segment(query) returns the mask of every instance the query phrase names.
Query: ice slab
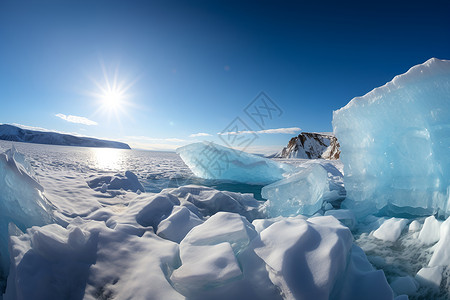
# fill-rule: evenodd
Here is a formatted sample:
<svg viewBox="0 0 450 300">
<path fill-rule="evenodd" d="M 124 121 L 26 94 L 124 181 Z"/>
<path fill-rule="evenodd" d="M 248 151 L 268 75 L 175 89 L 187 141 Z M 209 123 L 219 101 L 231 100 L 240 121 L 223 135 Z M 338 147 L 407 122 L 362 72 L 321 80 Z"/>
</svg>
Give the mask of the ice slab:
<svg viewBox="0 0 450 300">
<path fill-rule="evenodd" d="M 312 164 L 299 172 L 284 179 L 263 187 L 261 193 L 262 197 L 268 200 L 265 204 L 269 217 L 284 216 L 294 216 L 299 214 L 312 215 L 322 208 L 323 199 L 329 191 L 328 175 L 325 169 L 319 164 Z"/>
<path fill-rule="evenodd" d="M 161 221 L 158 226 L 157 234 L 162 237 L 169 240 L 179 243 L 186 235 L 192 228 L 203 223 L 201 219 L 193 213 L 187 208 L 182 206 L 174 206 L 172 212 L 169 217 Z"/>
<path fill-rule="evenodd" d="M 177 149 L 177 152 L 195 175 L 202 178 L 209 179 L 219 179 L 251 184 L 268 184 L 283 178 L 283 173 L 293 170 L 292 166 L 280 163 L 255 155 L 222 146 L 212 143 L 202 143 L 200 142 L 187 145 Z"/>
<path fill-rule="evenodd" d="M 346 106 L 333 113 L 333 128 L 341 147 L 341 159 L 344 165 L 344 180 L 348 198 L 342 203 L 348 207 L 359 211 L 358 216 L 377 212 L 384 208 L 386 213 L 392 215 L 408 214 L 417 215 L 429 215 L 438 210 L 444 215 L 450 214 L 449 192 L 450 188 L 450 159 L 448 152 L 450 145 L 450 61 L 433 58 L 420 65 L 412 67 L 407 73 L 395 77 L 392 81 L 381 87 L 377 88 L 363 96 L 352 99 Z"/>
<path fill-rule="evenodd" d="M 420 284 L 420 285 L 432 288 L 438 289 L 440 285 L 442 280 L 442 276 L 443 268 L 442 266 L 436 266 L 434 267 L 425 267 L 419 270 L 415 278 Z"/>
<path fill-rule="evenodd" d="M 450 217 L 440 225 L 440 238 L 438 242 L 435 247 L 436 247 L 432 256 L 428 265 L 432 267 L 439 266 L 443 266 L 450 267 L 450 246 L 449 248 L 450 242 Z"/>
<path fill-rule="evenodd" d="M 418 237 L 421 242 L 427 245 L 429 245 L 435 243 L 439 240 L 440 236 L 440 228 L 441 222 L 437 220 L 434 216 L 429 216 L 431 217 L 426 218 L 423 225 Z"/>
<path fill-rule="evenodd" d="M 23 155 L 19 153 L 13 147 L 0 155 L 0 254 L 1 272 L 6 273 L 9 265 L 8 242 L 9 237 L 8 230 L 8 225 L 10 222 L 14 224 L 22 231 L 35 225 L 41 226 L 50 223 L 54 221 L 52 209 L 52 206 L 43 195 L 43 188 L 32 175 L 32 168 L 25 159 Z"/>
<path fill-rule="evenodd" d="M 408 221 L 407 219 L 395 218 L 390 218 L 392 219 L 385 220 L 378 229 L 374 231 L 373 235 L 378 239 L 385 241 L 394 242 L 400 237 L 402 231 L 406 225 L 407 225 Z"/>
<path fill-rule="evenodd" d="M 220 212 L 212 216 L 202 224 L 193 228 L 180 243 L 180 248 L 186 247 L 189 245 L 199 246 L 210 245 L 215 245 L 220 243 L 227 242 L 231 244 L 233 251 L 237 254 L 247 247 L 250 242 L 257 234 L 253 226 L 248 222 L 246 218 L 234 213 Z"/>
<path fill-rule="evenodd" d="M 417 231 L 421 230 L 421 226 L 422 226 L 417 220 L 413 220 L 410 224 L 409 227 L 409 231 L 413 232 L 417 232 Z"/>
</svg>

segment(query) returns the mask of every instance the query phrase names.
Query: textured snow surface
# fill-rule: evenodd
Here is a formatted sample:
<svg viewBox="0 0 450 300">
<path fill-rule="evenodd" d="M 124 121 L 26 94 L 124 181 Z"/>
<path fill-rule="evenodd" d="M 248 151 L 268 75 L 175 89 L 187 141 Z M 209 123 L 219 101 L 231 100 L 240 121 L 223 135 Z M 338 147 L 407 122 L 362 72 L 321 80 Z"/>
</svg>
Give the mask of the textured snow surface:
<svg viewBox="0 0 450 300">
<path fill-rule="evenodd" d="M 449 157 L 450 135 L 450 61 L 433 59 L 410 69 L 407 73 L 395 77 L 392 81 L 381 87 L 375 89 L 364 96 L 355 98 L 344 107 L 333 113 L 333 128 L 341 146 L 341 159 L 344 164 L 345 182 L 347 193 L 347 199 L 344 203 L 347 207 L 356 209 L 363 215 L 377 212 L 384 208 L 387 213 L 396 215 L 402 213 L 417 215 L 429 215 L 437 211 L 442 215 L 448 216 L 450 212 L 449 194 L 450 188 L 450 161 Z"/>
<path fill-rule="evenodd" d="M 221 191 L 208 187 L 193 185 L 165 189 L 158 193 L 126 191 L 129 181 L 122 181 L 120 194 L 109 194 L 100 189 L 106 182 L 104 177 L 87 172 L 69 172 L 56 163 L 52 179 L 47 178 L 36 201 L 45 200 L 41 194 L 61 193 L 64 197 L 49 196 L 54 205 L 50 211 L 58 217 L 21 230 L 11 223 L 9 227 L 11 265 L 4 299 L 246 299 L 301 299 L 315 295 L 319 299 L 360 299 L 363 292 L 381 299 L 392 299 L 393 294 L 382 272 L 373 269 L 362 251 L 353 244 L 351 231 L 332 216 L 309 218 L 302 216 L 266 219 L 263 202 L 255 200 L 251 194 Z M 76 214 L 78 205 L 77 200 L 95 203 Z M 28 182 L 21 181 L 20 190 L 26 190 L 28 186 L 37 187 L 35 180 Z M 68 187 L 66 180 L 80 184 L 72 186 L 71 194 L 63 189 Z M 128 179 L 134 177 L 127 173 L 115 178 Z M 25 162 L 24 157 L 17 154 L 17 161 Z M 31 165 L 26 165 L 22 169 L 32 171 Z M 91 180 L 98 181 L 90 189 Z M 73 208 L 67 209 L 72 200 Z"/>
<path fill-rule="evenodd" d="M 283 173 L 291 170 L 291 166 L 268 159 L 211 143 L 194 143 L 177 149 L 177 152 L 195 175 L 202 178 L 211 179 L 220 179 L 246 183 L 261 184 L 267 184 L 283 178 Z"/>
</svg>

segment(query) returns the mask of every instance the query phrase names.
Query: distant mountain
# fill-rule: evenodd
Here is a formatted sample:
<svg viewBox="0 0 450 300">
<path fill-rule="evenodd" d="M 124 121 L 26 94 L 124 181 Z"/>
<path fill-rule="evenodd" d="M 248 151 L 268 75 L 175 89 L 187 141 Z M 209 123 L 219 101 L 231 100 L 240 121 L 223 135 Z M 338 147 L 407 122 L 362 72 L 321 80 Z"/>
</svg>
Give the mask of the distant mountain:
<svg viewBox="0 0 450 300">
<path fill-rule="evenodd" d="M 336 137 L 331 133 L 312 133 L 304 132 L 295 137 L 291 138 L 287 146 L 283 148 L 280 152 L 271 156 L 277 158 L 297 158 L 312 159 L 321 158 L 333 160 L 339 159 L 340 152 L 339 148 L 339 144 Z"/>
<path fill-rule="evenodd" d="M 81 137 L 53 132 L 49 132 L 30 130 L 7 124 L 2 124 L 0 127 L 0 140 L 4 140 L 21 142 L 32 143 L 56 145 L 88 147 L 103 147 L 108 148 L 131 149 L 129 145 L 125 143 L 98 139 L 86 137 Z"/>
</svg>

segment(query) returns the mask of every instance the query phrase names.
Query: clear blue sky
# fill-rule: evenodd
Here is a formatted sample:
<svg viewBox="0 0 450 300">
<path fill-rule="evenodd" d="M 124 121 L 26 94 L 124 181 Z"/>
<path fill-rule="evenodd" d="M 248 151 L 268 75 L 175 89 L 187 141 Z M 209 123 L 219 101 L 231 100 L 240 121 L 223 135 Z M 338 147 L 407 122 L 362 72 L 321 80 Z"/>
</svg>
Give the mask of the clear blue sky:
<svg viewBox="0 0 450 300">
<path fill-rule="evenodd" d="M 450 59 L 450 2 L 425 1 L 421 4 L 412 3 L 396 4 L 380 1 L 352 3 L 341 1 L 324 2 L 272 1 L 45 1 L 0 0 L 0 123 L 13 123 L 65 132 L 124 141 L 135 147 L 153 149 L 172 149 L 189 142 L 207 139 L 220 142 L 218 135 L 238 116 L 252 131 L 296 127 L 306 131 L 331 131 L 332 111 L 343 106 L 356 96 L 360 96 L 431 57 Z M 244 109 L 262 91 L 266 92 L 282 111 L 260 127 L 246 115 Z M 297 129 L 280 129 L 278 133 L 258 133 L 249 150 L 260 152 L 284 146 Z M 105 74 L 112 86 L 117 74 L 116 91 L 107 92 Z M 116 106 L 107 104 L 111 97 L 121 98 Z M 198 133 L 206 133 L 212 136 L 189 137 Z M 122 97 L 116 94 L 122 88 Z"/>
</svg>

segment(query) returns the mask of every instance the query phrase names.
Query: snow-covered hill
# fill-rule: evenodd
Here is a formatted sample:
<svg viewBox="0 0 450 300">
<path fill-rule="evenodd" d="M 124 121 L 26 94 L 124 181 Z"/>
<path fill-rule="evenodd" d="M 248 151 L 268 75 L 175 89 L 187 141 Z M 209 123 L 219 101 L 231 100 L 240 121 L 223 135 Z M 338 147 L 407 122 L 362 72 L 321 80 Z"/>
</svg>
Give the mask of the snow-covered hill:
<svg viewBox="0 0 450 300">
<path fill-rule="evenodd" d="M 339 148 L 339 144 L 335 136 L 331 133 L 312 133 L 304 132 L 295 137 L 291 138 L 287 146 L 283 148 L 280 152 L 273 156 L 277 158 L 295 158 L 314 159 L 321 158 L 334 160 L 339 158 L 340 151 Z"/>
<path fill-rule="evenodd" d="M 0 124 L 0 140 L 4 140 L 22 142 L 43 144 L 60 145 L 70 146 L 91 147 L 120 148 L 118 149 L 130 149 L 129 145 L 125 143 L 98 139 L 86 137 L 81 137 L 53 132 L 47 132 L 24 129 L 16 126 L 5 124 Z"/>
</svg>

